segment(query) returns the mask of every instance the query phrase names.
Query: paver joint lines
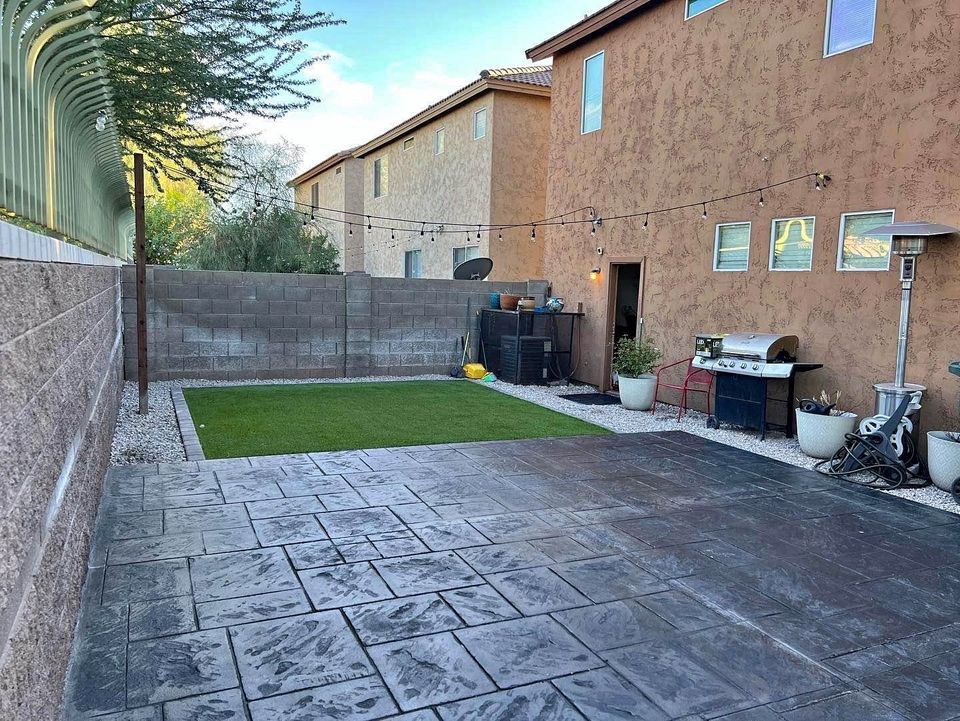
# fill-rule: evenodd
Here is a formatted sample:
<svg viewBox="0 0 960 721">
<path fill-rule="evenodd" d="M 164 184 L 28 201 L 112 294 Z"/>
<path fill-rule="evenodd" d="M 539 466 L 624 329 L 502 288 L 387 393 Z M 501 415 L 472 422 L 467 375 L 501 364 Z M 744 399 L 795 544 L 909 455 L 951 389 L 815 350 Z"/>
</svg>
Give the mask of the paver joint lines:
<svg viewBox="0 0 960 721">
<path fill-rule="evenodd" d="M 95 536 L 66 698 L 66 719 L 108 718 L 114 721 L 393 719 L 408 721 L 599 721 L 732 716 L 767 721 L 858 719 L 949 721 L 960 707 L 960 629 L 952 610 L 960 606 L 960 517 L 885 495 L 839 485 L 815 474 L 679 432 L 666 432 L 164 464 L 110 471 Z"/>
</svg>

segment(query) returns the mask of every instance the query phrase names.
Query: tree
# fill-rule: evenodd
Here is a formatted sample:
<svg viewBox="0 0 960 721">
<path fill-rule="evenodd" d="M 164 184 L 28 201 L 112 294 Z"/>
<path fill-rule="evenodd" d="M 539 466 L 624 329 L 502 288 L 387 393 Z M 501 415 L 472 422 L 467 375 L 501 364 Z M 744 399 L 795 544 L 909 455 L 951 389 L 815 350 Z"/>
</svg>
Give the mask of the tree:
<svg viewBox="0 0 960 721">
<path fill-rule="evenodd" d="M 145 200 L 146 240 L 146 262 L 153 264 L 177 264 L 192 246 L 203 241 L 212 231 L 212 202 L 199 191 L 196 185 L 189 181 L 176 181 L 162 180 L 160 192 L 149 195 Z"/>
<path fill-rule="evenodd" d="M 97 6 L 108 70 L 112 78 L 114 118 L 123 141 L 144 151 L 148 168 L 155 178 L 166 173 L 167 165 L 157 160 L 161 158 L 197 182 L 202 191 L 217 195 L 220 182 L 238 172 L 227 151 L 226 138 L 238 131 L 242 115 L 274 119 L 318 100 L 308 92 L 311 82 L 302 71 L 324 57 L 303 57 L 307 44 L 297 35 L 342 22 L 324 11 L 305 12 L 298 0 L 100 0 Z"/>
</svg>

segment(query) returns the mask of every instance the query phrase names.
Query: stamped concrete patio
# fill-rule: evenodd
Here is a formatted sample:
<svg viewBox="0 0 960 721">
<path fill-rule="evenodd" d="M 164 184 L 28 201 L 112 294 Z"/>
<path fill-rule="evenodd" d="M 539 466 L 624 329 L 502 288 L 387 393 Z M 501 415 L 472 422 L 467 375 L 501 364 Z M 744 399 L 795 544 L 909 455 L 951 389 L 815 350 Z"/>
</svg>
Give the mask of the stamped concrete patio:
<svg viewBox="0 0 960 721">
<path fill-rule="evenodd" d="M 512 721 L 723 718 L 734 721 L 853 719 L 960 719 L 960 556 L 960 517 L 889 496 L 837 484 L 813 473 L 679 432 L 669 432 L 246 459 L 112 469 L 98 524 L 66 699 L 68 719 L 98 717 L 118 721 L 179 721 L 368 719 Z"/>
</svg>

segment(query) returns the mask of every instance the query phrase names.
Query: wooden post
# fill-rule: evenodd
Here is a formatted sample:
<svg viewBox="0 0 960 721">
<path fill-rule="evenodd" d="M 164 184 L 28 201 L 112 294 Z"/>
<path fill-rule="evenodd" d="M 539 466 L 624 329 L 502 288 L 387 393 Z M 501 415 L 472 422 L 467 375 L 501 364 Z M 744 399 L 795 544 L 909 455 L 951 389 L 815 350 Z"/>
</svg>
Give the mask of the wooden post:
<svg viewBox="0 0 960 721">
<path fill-rule="evenodd" d="M 134 153 L 134 199 L 135 221 L 135 244 L 137 319 L 139 413 L 143 415 L 148 413 L 148 381 L 146 317 L 146 258 L 145 235 L 144 186 L 144 163 L 142 153 Z"/>
</svg>

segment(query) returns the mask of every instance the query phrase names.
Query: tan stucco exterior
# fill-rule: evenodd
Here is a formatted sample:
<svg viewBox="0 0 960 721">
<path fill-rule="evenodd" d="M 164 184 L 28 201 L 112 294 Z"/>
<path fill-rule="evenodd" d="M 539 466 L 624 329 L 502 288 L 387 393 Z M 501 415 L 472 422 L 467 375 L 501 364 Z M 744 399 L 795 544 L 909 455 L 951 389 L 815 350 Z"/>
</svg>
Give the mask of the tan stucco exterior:
<svg viewBox="0 0 960 721">
<path fill-rule="evenodd" d="M 364 154 L 365 213 L 398 218 L 431 219 L 453 223 L 514 224 L 544 217 L 546 159 L 549 133 L 549 95 L 497 89 L 490 89 Z M 530 242 L 530 227 L 504 230 L 501 242 L 496 231 L 482 230 L 478 242 L 476 226 L 459 232 L 436 233 L 430 240 L 430 223 L 422 237 L 418 229 L 401 223 L 392 242 L 390 228 L 367 230 L 365 271 L 375 276 L 403 277 L 405 251 L 421 250 L 422 278 L 452 278 L 454 247 L 479 246 L 479 254 L 495 260 L 491 280 L 513 280 L 539 277 L 542 272 L 542 241 Z M 380 158 L 386 158 L 388 181 L 386 194 L 374 199 L 374 163 Z M 487 115 L 486 135 L 480 139 L 474 139 L 474 114 L 485 107 Z M 435 134 L 442 128 L 444 132 L 444 151 L 438 155 L 434 151 Z M 413 138 L 413 145 L 404 151 L 404 143 Z M 372 224 L 388 225 L 384 220 Z"/>
<path fill-rule="evenodd" d="M 732 0 L 685 22 L 683 0 L 663 0 L 554 55 L 550 146 L 546 215 L 592 204 L 605 216 L 678 205 L 742 191 L 812 171 L 827 171 L 834 181 L 825 192 L 815 192 L 812 181 L 768 191 L 762 209 L 754 196 L 710 205 L 706 222 L 697 208 L 650 217 L 649 231 L 642 230 L 643 219 L 605 223 L 595 238 L 573 226 L 546 228 L 544 267 L 556 294 L 586 307 L 578 378 L 595 384 L 602 382 L 608 271 L 597 282 L 588 279 L 600 244 L 609 258 L 647 258 L 644 315 L 646 332 L 664 347 L 668 362 L 692 355 L 695 332 L 752 330 L 796 333 L 801 339 L 801 359 L 825 363 L 825 368 L 800 378 L 798 394 L 840 389 L 853 411 L 871 412 L 874 382 L 893 380 L 899 308 L 898 258 L 886 272 L 837 272 L 839 220 L 843 212 L 895 209 L 897 220 L 925 219 L 960 227 L 960 56 L 955 52 L 960 23 L 954 0 L 879 0 L 874 44 L 824 59 L 825 0 L 785 0 L 775 3 Z M 947 372 L 947 363 L 960 357 L 960 239 L 951 238 L 920 259 L 912 321 L 907 380 L 928 385 L 923 426 L 956 428 L 959 382 Z M 800 215 L 817 216 L 811 272 L 768 271 L 771 220 Z M 724 273 L 711 270 L 716 222 L 752 221 L 749 271 Z M 602 50 L 606 54 L 602 130 L 580 135 L 580 109 L 583 60 Z"/>
<path fill-rule="evenodd" d="M 313 202 L 312 189 L 315 183 L 318 188 L 317 206 L 331 210 L 316 210 L 318 218 L 315 222 L 317 229 L 323 231 L 338 250 L 338 264 L 341 270 L 346 272 L 363 270 L 364 242 L 365 227 L 362 221 L 363 205 L 363 162 L 348 155 L 334 163 L 325 163 L 321 170 L 314 174 L 305 173 L 297 178 L 293 184 L 296 204 L 299 210 L 309 212 Z M 350 236 L 351 222 L 354 235 Z"/>
</svg>

